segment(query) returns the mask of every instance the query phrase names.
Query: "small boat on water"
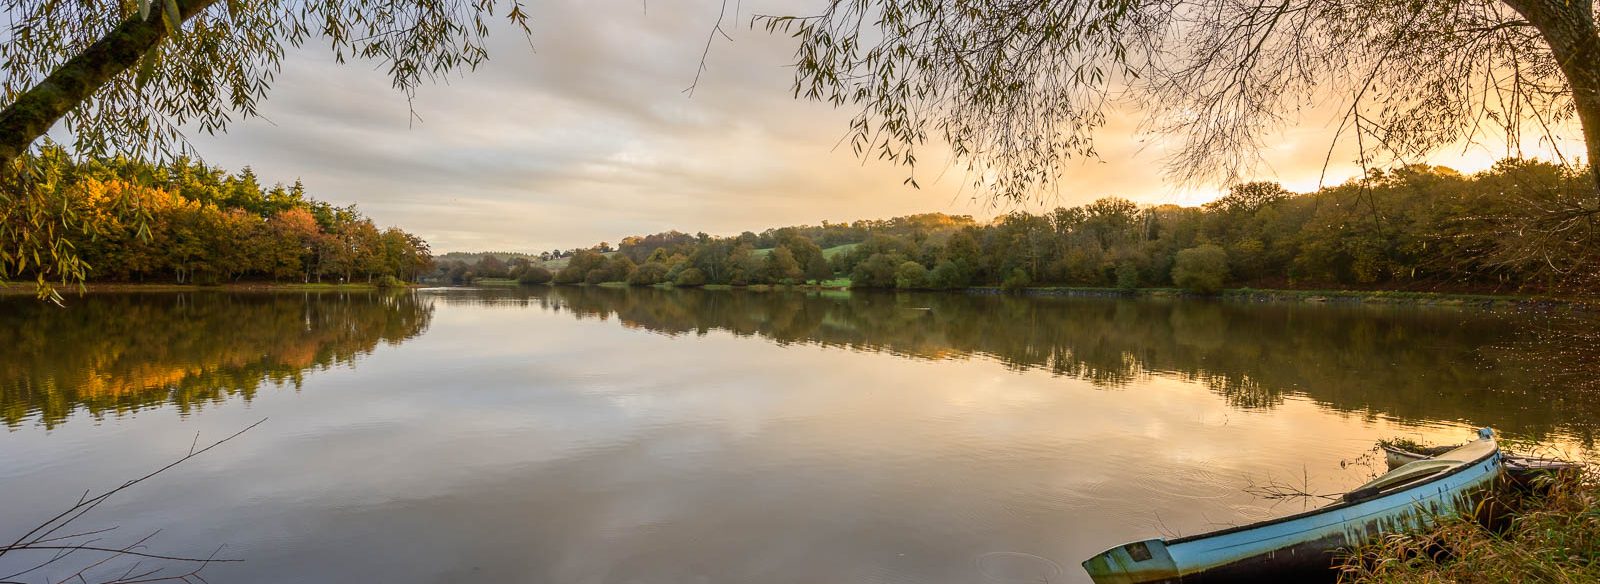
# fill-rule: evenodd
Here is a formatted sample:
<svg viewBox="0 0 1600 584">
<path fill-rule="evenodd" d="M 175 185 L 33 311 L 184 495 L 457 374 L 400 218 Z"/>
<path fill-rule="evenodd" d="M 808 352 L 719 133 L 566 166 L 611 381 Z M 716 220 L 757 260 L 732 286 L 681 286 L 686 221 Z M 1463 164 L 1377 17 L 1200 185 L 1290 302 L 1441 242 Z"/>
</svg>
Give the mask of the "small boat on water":
<svg viewBox="0 0 1600 584">
<path fill-rule="evenodd" d="M 1407 463 L 1344 495 L 1340 500 L 1328 506 L 1285 517 L 1176 539 L 1153 539 L 1116 546 L 1082 563 L 1085 570 L 1097 584 L 1188 584 L 1206 582 L 1281 582 L 1320 578 L 1331 579 L 1338 550 L 1360 544 L 1383 534 L 1425 527 L 1439 516 L 1470 508 L 1477 495 L 1490 487 L 1502 471 L 1502 457 L 1491 429 L 1480 429 L 1478 439 L 1430 458 Z"/>
</svg>

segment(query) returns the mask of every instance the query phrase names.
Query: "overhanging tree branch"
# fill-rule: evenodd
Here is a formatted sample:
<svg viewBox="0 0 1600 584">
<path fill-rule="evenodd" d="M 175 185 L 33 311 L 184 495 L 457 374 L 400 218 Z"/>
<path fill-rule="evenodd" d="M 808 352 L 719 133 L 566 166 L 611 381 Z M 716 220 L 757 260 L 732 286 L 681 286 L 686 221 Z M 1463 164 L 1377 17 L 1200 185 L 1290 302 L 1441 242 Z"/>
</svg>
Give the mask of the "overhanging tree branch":
<svg viewBox="0 0 1600 584">
<path fill-rule="evenodd" d="M 152 11 L 144 17 L 135 14 L 76 56 L 69 60 L 32 88 L 23 93 L 0 113 L 0 168 L 6 167 L 66 114 L 81 105 L 116 75 L 130 69 L 182 24 L 167 22 L 161 11 Z M 176 0 L 181 20 L 188 20 L 218 0 Z"/>
</svg>

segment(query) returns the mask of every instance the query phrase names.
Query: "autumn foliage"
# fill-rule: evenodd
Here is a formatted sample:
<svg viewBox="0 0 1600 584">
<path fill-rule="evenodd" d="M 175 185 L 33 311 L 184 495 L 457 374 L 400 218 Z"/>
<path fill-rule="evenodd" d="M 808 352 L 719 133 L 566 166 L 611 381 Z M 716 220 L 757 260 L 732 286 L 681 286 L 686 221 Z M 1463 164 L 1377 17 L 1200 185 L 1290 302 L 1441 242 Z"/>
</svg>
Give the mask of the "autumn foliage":
<svg viewBox="0 0 1600 584">
<path fill-rule="evenodd" d="M 248 167 L 235 175 L 187 158 L 160 165 L 123 159 L 76 160 L 49 146 L 30 161 L 34 174 L 17 189 L 31 192 L 30 214 L 15 213 L 0 220 L 61 226 L 68 248 L 52 252 L 71 259 L 87 281 L 192 283 L 209 284 L 245 280 L 308 282 L 371 282 L 386 276 L 410 281 L 432 267 L 428 243 L 398 228 L 380 229 L 353 206 L 339 207 L 307 197 L 301 185 L 263 187 Z M 72 274 L 50 271 L 64 263 L 37 257 L 36 242 L 24 239 L 26 229 L 0 230 L 0 247 L 8 250 L 0 276 L 71 280 Z"/>
</svg>

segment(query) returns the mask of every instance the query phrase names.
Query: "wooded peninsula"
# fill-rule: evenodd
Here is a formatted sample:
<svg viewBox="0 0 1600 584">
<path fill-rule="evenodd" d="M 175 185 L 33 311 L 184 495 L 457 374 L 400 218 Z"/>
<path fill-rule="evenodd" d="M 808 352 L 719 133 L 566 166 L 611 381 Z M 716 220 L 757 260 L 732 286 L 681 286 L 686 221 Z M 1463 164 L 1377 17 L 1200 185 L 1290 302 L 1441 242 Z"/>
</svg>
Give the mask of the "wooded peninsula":
<svg viewBox="0 0 1600 584">
<path fill-rule="evenodd" d="M 249 166 L 234 174 L 188 157 L 158 164 L 127 158 L 76 158 L 59 146 L 47 145 L 26 157 L 36 189 L 28 193 L 53 204 L 20 206 L 0 217 L 0 253 L 16 259 L 20 277 L 66 284 L 73 281 L 210 285 L 244 281 L 307 282 L 360 282 L 393 285 L 418 278 L 433 266 L 427 242 L 395 226 L 381 230 L 354 206 L 340 207 L 309 197 L 302 184 L 264 186 Z M 38 238 L 26 225 L 58 225 L 66 238 Z M 51 215 L 47 217 L 22 216 L 28 208 Z"/>
</svg>

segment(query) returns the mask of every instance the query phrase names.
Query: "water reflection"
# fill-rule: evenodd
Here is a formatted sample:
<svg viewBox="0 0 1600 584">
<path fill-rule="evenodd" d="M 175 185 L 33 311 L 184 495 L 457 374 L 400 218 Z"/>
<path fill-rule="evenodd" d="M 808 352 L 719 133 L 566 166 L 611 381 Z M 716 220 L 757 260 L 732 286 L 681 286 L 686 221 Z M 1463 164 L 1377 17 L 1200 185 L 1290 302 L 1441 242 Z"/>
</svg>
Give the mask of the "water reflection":
<svg viewBox="0 0 1600 584">
<path fill-rule="evenodd" d="M 759 336 L 781 344 L 808 343 L 927 359 L 990 357 L 1017 369 L 1041 369 L 1111 388 L 1130 389 L 1154 375 L 1202 383 L 1236 408 L 1275 408 L 1289 395 L 1304 395 L 1327 409 L 1368 415 L 1385 415 L 1405 421 L 1447 421 L 1496 426 L 1512 434 L 1536 438 L 1568 433 L 1591 445 L 1600 402 L 1565 395 L 1565 388 L 1544 386 L 1521 362 L 1535 346 L 1521 344 L 1522 327 L 1512 315 L 1470 309 L 1229 303 L 1221 302 L 886 293 L 801 293 L 564 287 L 461 292 L 445 295 L 446 302 L 490 306 L 538 306 L 550 311 L 567 311 L 576 318 L 616 319 L 624 326 L 675 336 L 722 330 L 741 336 Z"/>
<path fill-rule="evenodd" d="M 248 401 L 264 382 L 300 388 L 305 371 L 353 362 L 382 343 L 395 344 L 417 336 L 427 329 L 433 310 L 430 299 L 413 294 L 264 294 L 188 293 L 180 294 L 96 294 L 63 309 L 17 297 L 0 298 L 0 384 L 0 421 L 12 429 L 33 418 L 51 429 L 82 408 L 97 418 L 167 404 L 187 412 L 204 404 L 238 396 Z"/>
<path fill-rule="evenodd" d="M 115 534 L 162 533 L 152 550 L 203 556 L 222 542 L 244 563 L 219 565 L 205 575 L 213 582 L 528 582 L 706 584 L 850 582 L 980 583 L 998 576 L 1088 582 L 1076 563 L 1114 543 L 1165 533 L 1188 534 L 1283 514 L 1313 503 L 1258 500 L 1243 488 L 1276 477 L 1309 478 L 1308 492 L 1341 492 L 1371 477 L 1361 459 L 1376 439 L 1404 432 L 1435 441 L 1465 439 L 1473 422 L 1521 433 L 1589 432 L 1596 405 L 1530 385 L 1515 362 L 1486 359 L 1525 325 L 1512 317 L 1475 311 L 890 294 L 809 294 L 573 288 L 528 289 L 426 290 L 409 295 L 94 295 L 62 310 L 0 300 L 0 374 L 11 432 L 0 432 L 0 527 L 36 524 L 90 486 L 114 485 L 167 463 L 191 447 L 268 417 L 270 422 L 165 480 L 108 503 L 94 528 L 119 526 Z M 144 407 L 186 411 L 204 403 L 198 415 L 96 416 Z M 253 392 L 272 380 L 304 390 Z M 68 574 L 40 572 L 33 581 L 62 581 Z"/>
</svg>

